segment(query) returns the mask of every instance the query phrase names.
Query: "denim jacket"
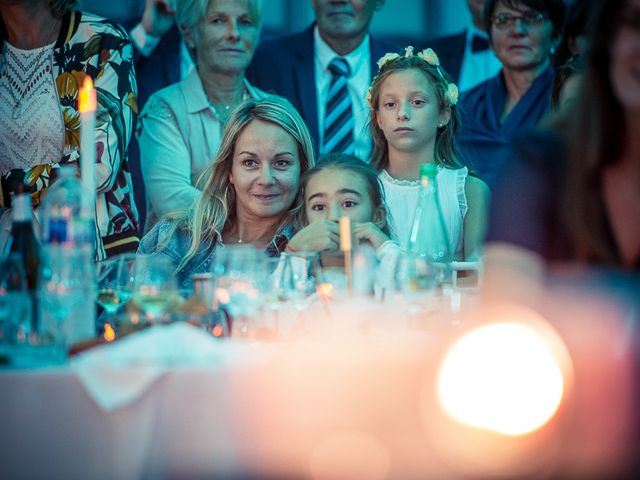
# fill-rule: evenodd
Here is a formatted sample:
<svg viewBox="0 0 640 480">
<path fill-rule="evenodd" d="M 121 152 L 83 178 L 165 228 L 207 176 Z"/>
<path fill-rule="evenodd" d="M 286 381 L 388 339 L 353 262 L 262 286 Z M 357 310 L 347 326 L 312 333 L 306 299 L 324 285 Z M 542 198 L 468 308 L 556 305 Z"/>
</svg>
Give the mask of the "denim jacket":
<svg viewBox="0 0 640 480">
<path fill-rule="evenodd" d="M 168 237 L 171 233 L 171 222 L 162 218 L 142 239 L 137 253 L 146 254 L 163 255 L 170 259 L 176 269 L 189 248 L 191 240 L 189 232 L 184 229 L 176 229 L 169 239 Z M 191 275 L 198 273 L 205 273 L 210 271 L 215 249 L 224 247 L 221 234 L 217 231 L 215 242 L 210 243 L 202 243 L 196 253 L 180 271 L 176 271 L 176 277 L 178 281 L 178 289 L 188 289 L 192 287 Z M 292 234 L 292 227 L 288 225 L 278 232 L 265 248 L 265 254 L 270 257 L 278 257 L 285 249 Z"/>
</svg>

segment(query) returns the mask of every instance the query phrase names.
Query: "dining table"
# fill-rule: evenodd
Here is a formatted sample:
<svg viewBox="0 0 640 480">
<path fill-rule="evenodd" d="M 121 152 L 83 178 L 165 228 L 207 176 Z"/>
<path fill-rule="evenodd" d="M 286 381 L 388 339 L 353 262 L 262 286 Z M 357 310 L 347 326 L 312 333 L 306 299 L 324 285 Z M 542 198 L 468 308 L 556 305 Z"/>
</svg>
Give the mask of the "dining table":
<svg viewBox="0 0 640 480">
<path fill-rule="evenodd" d="M 83 352 L 58 365 L 0 368 L 0 478 L 96 479 L 217 478 L 409 479 L 441 478 L 613 478 L 633 471 L 638 439 L 638 403 L 637 348 L 630 337 L 624 309 L 600 298 L 568 295 L 547 301 L 544 311 L 538 315 L 560 341 L 568 363 L 562 367 L 564 382 L 558 407 L 543 423 L 524 433 L 507 434 L 463 422 L 444 407 L 440 389 L 444 360 L 467 333 L 505 318 L 490 312 L 462 311 L 444 321 L 436 316 L 417 322 L 400 319 L 393 305 L 372 304 L 347 308 L 338 315 L 321 310 L 310 312 L 305 330 L 278 337 L 214 338 L 209 332 L 184 322 L 152 327 Z M 468 396 L 471 404 L 479 402 L 484 385 L 477 384 Z M 508 314 L 517 321 L 520 309 Z"/>
</svg>

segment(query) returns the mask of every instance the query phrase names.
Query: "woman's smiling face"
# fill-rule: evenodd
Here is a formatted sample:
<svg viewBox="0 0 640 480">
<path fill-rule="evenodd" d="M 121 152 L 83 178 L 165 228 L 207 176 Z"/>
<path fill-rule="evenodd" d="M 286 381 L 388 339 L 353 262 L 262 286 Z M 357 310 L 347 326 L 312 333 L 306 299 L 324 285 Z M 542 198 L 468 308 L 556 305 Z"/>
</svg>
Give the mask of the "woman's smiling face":
<svg viewBox="0 0 640 480">
<path fill-rule="evenodd" d="M 298 145 L 294 138 L 278 125 L 260 120 L 252 120 L 239 135 L 235 145 L 232 165 L 229 180 L 235 190 L 236 196 L 236 212 L 239 218 L 254 218 L 258 219 L 273 218 L 275 222 L 288 211 L 296 198 L 300 181 L 301 168 Z"/>
</svg>

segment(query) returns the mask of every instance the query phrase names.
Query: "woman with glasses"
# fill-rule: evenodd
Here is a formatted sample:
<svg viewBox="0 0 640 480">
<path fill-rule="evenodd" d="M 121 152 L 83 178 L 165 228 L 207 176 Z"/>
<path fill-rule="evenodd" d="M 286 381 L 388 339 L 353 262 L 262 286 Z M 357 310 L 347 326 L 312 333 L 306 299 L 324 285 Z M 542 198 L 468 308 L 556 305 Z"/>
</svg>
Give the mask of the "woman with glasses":
<svg viewBox="0 0 640 480">
<path fill-rule="evenodd" d="M 561 39 L 565 13 L 564 0 L 490 0 L 485 2 L 484 19 L 492 48 L 502 64 L 502 69 L 497 75 L 469 91 L 461 98 L 462 125 L 459 140 L 462 151 L 470 165 L 490 187 L 494 186 L 497 178 L 504 167 L 507 147 L 512 139 L 533 129 L 549 110 L 554 73 L 551 64 L 552 57 Z"/>
<path fill-rule="evenodd" d="M 637 275 L 640 271 L 640 225 L 638 213 L 640 202 L 640 81 L 637 68 L 640 63 L 640 0 L 600 0 L 594 8 L 594 26 L 581 84 L 574 102 L 547 128 L 513 145 L 513 159 L 493 195 L 485 262 L 486 284 L 492 293 L 530 298 L 546 273 L 564 272 L 567 264 L 575 266 L 605 267 L 610 274 L 620 270 Z"/>
</svg>

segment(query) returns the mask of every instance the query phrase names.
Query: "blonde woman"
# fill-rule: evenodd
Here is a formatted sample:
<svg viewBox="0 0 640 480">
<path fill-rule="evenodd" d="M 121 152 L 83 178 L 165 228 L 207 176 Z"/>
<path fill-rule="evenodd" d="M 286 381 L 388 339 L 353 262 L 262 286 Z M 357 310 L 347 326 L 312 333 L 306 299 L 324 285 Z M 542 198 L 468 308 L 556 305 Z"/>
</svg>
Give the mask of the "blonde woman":
<svg viewBox="0 0 640 480">
<path fill-rule="evenodd" d="M 208 271 L 216 247 L 225 244 L 251 244 L 272 256 L 278 256 L 285 248 L 291 235 L 291 220 L 304 203 L 299 191 L 300 175 L 314 165 L 313 147 L 307 127 L 294 107 L 282 97 L 268 95 L 261 99 L 247 99 L 233 112 L 223 132 L 222 141 L 216 158 L 203 174 L 198 183 L 202 188 L 202 192 L 193 208 L 160 221 L 142 240 L 139 252 L 168 256 L 176 267 L 176 273 L 181 287 L 189 287 L 191 274 Z"/>
<path fill-rule="evenodd" d="M 251 86 L 245 79 L 245 71 L 251 61 L 259 39 L 262 15 L 262 0 L 182 0 L 176 3 L 176 21 L 196 68 L 180 82 L 165 88 L 151 96 L 141 114 L 138 129 L 141 168 L 148 199 L 148 226 L 152 225 L 160 216 L 190 207 L 200 194 L 195 182 L 216 154 L 221 142 L 222 131 L 231 113 L 244 99 L 263 97 L 265 93 Z"/>
</svg>

